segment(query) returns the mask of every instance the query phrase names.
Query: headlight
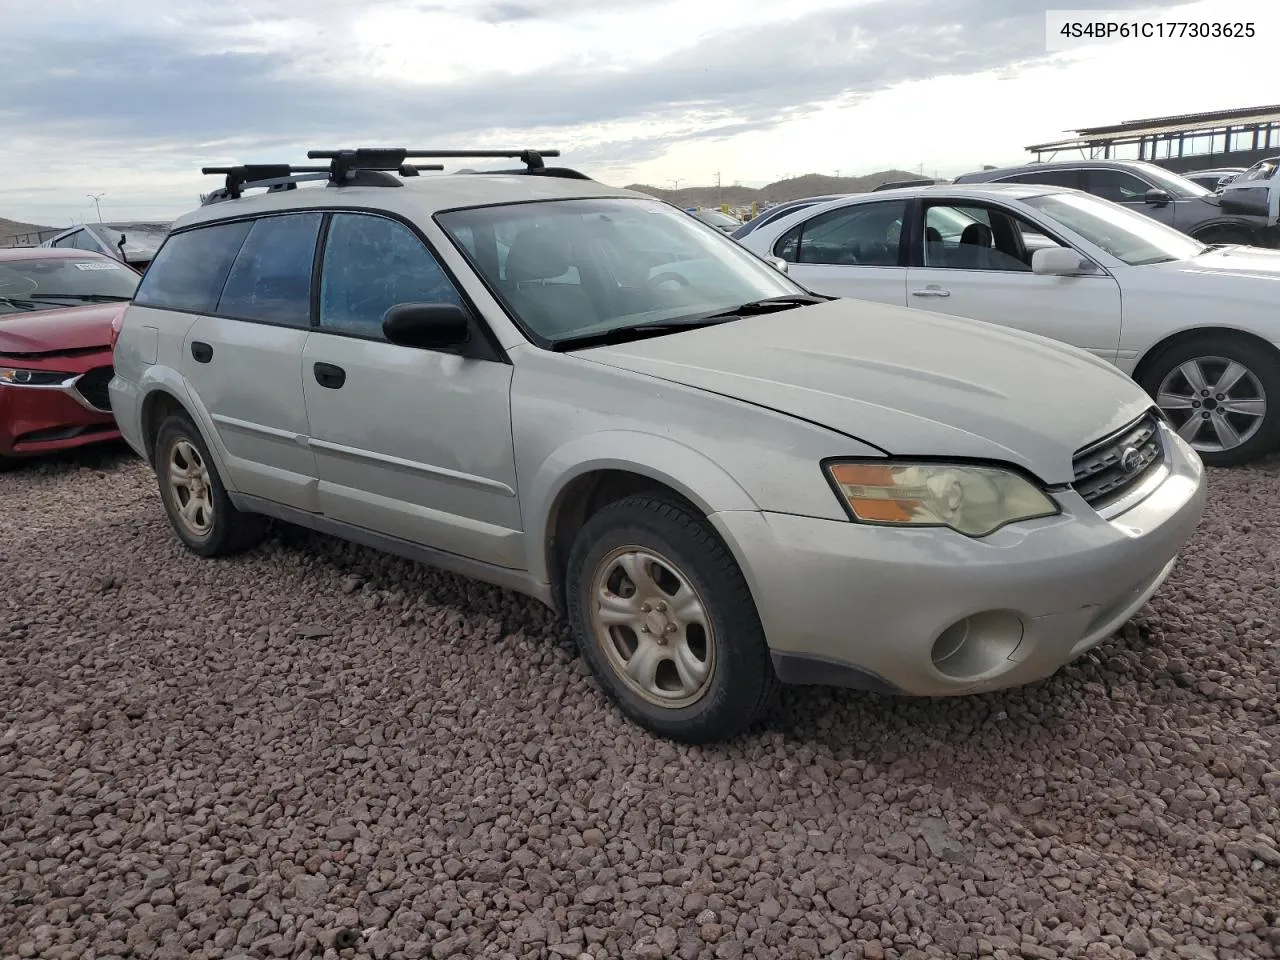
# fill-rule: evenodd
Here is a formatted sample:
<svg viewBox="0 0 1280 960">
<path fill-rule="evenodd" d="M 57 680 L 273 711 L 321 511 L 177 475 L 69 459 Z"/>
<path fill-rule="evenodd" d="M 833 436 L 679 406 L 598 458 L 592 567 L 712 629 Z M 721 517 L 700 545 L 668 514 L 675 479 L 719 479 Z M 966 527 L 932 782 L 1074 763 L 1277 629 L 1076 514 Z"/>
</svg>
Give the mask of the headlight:
<svg viewBox="0 0 1280 960">
<path fill-rule="evenodd" d="M 1009 523 L 1059 514 L 1059 506 L 1029 481 L 1014 472 L 993 467 L 938 463 L 908 463 L 832 462 L 825 469 L 855 519 L 867 523 L 909 526 L 945 526 L 968 536 L 983 537 Z"/>
<path fill-rule="evenodd" d="M 75 375 L 67 373 L 42 371 L 18 368 L 0 367 L 0 385 L 33 386 L 56 386 Z"/>
</svg>

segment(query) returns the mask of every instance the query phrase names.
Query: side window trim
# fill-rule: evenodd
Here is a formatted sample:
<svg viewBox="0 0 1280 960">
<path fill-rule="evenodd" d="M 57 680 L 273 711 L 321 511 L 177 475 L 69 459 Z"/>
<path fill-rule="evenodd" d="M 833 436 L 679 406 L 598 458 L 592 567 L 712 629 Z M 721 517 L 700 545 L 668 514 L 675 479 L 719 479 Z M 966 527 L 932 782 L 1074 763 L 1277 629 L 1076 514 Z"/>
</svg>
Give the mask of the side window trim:
<svg viewBox="0 0 1280 960">
<path fill-rule="evenodd" d="M 476 304 L 459 282 L 454 272 L 444 261 L 436 247 L 414 223 L 386 210 L 351 207 L 347 208 L 325 208 L 326 218 L 322 226 L 316 253 L 317 261 L 313 279 L 313 303 L 312 332 L 376 343 L 386 343 L 385 339 L 344 330 L 323 328 L 320 324 L 321 297 L 324 259 L 330 237 L 333 217 L 340 214 L 364 215 L 379 218 L 404 227 L 426 250 L 435 261 L 461 301 L 475 331 L 479 334 L 463 350 L 427 350 L 426 352 L 446 353 L 476 359 L 511 364 L 510 359 Z"/>
</svg>

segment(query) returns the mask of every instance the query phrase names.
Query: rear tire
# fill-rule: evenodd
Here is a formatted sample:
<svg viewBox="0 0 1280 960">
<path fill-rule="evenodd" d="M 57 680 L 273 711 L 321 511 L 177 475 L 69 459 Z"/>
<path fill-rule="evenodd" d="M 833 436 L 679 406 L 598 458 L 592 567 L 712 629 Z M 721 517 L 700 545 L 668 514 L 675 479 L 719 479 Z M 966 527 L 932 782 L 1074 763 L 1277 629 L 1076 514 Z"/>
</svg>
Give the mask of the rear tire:
<svg viewBox="0 0 1280 960">
<path fill-rule="evenodd" d="M 589 519 L 573 542 L 566 570 L 567 611 L 578 650 L 595 677 L 627 717 L 654 734 L 677 741 L 701 744 L 729 739 L 756 723 L 772 703 L 779 687 L 764 633 L 751 593 L 737 563 L 709 524 L 686 506 L 664 496 L 640 494 L 610 504 Z"/>
<path fill-rule="evenodd" d="M 174 530 L 187 548 L 205 558 L 233 555 L 257 545 L 265 537 L 269 520 L 265 516 L 238 511 L 231 502 L 199 430 L 185 413 L 174 413 L 163 421 L 157 433 L 154 462 L 162 500 Z"/>
<path fill-rule="evenodd" d="M 1280 359 L 1271 350 L 1232 334 L 1209 333 L 1189 339 L 1160 351 L 1139 382 L 1169 416 L 1175 429 L 1195 448 L 1203 461 L 1210 466 L 1232 466 L 1250 462 L 1274 450 L 1280 442 Z"/>
</svg>

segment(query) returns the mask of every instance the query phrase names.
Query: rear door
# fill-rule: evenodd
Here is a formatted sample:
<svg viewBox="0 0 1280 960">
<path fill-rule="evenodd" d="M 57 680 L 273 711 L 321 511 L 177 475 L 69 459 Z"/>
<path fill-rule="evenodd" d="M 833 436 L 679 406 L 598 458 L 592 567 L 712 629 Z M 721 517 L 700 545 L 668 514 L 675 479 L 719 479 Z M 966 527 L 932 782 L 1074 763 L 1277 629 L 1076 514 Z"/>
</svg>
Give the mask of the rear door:
<svg viewBox="0 0 1280 960">
<path fill-rule="evenodd" d="M 322 214 L 306 212 L 282 214 L 197 228 L 171 236 L 141 283 L 137 303 L 195 316 L 184 337 L 179 363 L 183 376 L 211 418 L 220 444 L 226 450 L 229 478 L 240 492 L 310 511 L 316 510 L 314 457 L 306 446 L 308 431 L 301 379 L 301 355 L 309 331 L 311 272 Z"/>
<path fill-rule="evenodd" d="M 906 218 L 907 200 L 898 198 L 844 205 L 809 216 L 787 231 L 774 243 L 771 253 L 788 262 L 788 273 L 802 284 L 818 293 L 903 306 L 906 302 L 906 272 L 901 239 Z"/>
<path fill-rule="evenodd" d="M 1033 273 L 1030 264 L 1035 248 L 1067 245 L 1009 208 L 988 201 L 931 198 L 919 204 L 913 225 L 907 285 L 911 306 L 960 317 L 1004 325 L 1055 339 L 1087 350 L 1112 363 L 1116 361 L 1122 321 L 1120 289 L 1113 277 L 1103 274 L 1073 277 L 1044 276 Z M 956 237 L 954 227 L 962 221 L 967 224 Z"/>
</svg>

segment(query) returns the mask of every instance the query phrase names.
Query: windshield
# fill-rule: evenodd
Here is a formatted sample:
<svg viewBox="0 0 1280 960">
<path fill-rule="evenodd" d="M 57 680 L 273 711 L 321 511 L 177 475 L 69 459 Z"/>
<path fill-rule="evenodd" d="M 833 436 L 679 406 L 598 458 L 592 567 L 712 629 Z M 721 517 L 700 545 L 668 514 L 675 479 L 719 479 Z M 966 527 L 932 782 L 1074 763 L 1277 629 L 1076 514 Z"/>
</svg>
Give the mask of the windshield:
<svg viewBox="0 0 1280 960">
<path fill-rule="evenodd" d="M 656 323 L 729 310 L 750 302 L 805 293 L 803 288 L 714 228 L 659 200 L 608 198 L 534 202 L 465 209 L 437 215 L 438 222 L 467 255 L 479 273 L 536 341 L 546 345 L 643 323 Z"/>
<path fill-rule="evenodd" d="M 740 221 L 720 211 L 701 210 L 695 214 L 698 218 L 715 226 L 724 227 L 731 226 L 736 227 L 740 225 Z"/>
<path fill-rule="evenodd" d="M 29 312 L 35 309 L 48 309 L 115 300 L 126 301 L 132 299 L 141 275 L 118 262 L 104 257 L 87 256 L 0 260 L 0 313 Z"/>
<path fill-rule="evenodd" d="M 1171 196 L 1184 198 L 1209 196 L 1213 192 L 1199 184 L 1156 165 L 1152 164 L 1144 164 L 1141 169 L 1143 175 L 1156 183 L 1159 188 L 1166 190 Z"/>
<path fill-rule="evenodd" d="M 1138 265 L 1191 258 L 1207 249 L 1204 244 L 1143 214 L 1135 212 L 1123 206 L 1084 194 L 1053 193 L 1024 199 L 1024 204 L 1041 212 L 1128 265 Z"/>
</svg>

